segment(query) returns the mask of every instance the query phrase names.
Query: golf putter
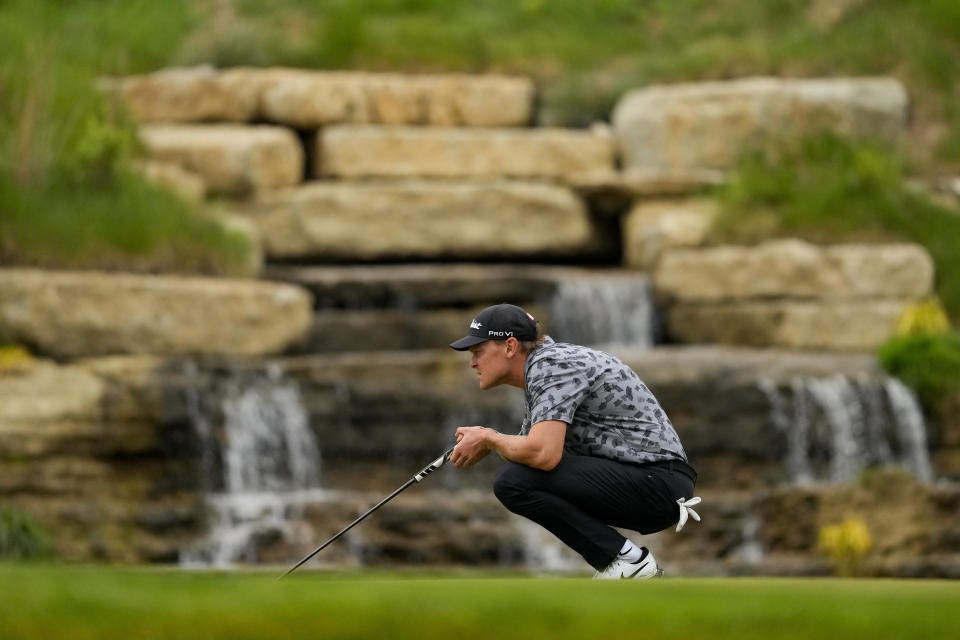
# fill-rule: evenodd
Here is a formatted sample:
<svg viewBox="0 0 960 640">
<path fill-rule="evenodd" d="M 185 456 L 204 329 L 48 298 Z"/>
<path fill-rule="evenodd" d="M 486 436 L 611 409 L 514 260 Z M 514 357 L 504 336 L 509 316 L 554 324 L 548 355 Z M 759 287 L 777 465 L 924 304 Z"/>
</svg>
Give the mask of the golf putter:
<svg viewBox="0 0 960 640">
<path fill-rule="evenodd" d="M 442 466 L 449 458 L 454 448 L 452 447 L 424 468 L 391 494 L 364 513 L 346 527 L 308 555 L 302 559 L 276 579 L 280 580 L 297 569 L 364 519 L 413 484 L 421 481 L 427 476 Z"/>
</svg>

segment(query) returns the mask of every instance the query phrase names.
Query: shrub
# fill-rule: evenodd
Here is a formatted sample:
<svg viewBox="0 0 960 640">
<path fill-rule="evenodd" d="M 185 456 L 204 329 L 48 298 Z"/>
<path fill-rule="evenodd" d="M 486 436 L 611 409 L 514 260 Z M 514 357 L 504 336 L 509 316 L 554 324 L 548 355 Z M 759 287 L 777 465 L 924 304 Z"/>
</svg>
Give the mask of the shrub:
<svg viewBox="0 0 960 640">
<path fill-rule="evenodd" d="M 948 394 L 960 391 L 960 332 L 931 334 L 915 334 L 895 337 L 882 345 L 878 351 L 879 359 L 886 370 L 899 378 L 916 391 L 925 406 L 934 408 L 938 407 Z"/>
</svg>

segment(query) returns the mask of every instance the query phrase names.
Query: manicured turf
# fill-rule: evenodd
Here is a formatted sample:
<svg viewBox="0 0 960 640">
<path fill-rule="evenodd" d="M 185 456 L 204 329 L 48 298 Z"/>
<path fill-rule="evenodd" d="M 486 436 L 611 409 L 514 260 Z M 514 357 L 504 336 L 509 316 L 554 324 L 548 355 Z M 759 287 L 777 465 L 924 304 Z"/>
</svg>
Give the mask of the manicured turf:
<svg viewBox="0 0 960 640">
<path fill-rule="evenodd" d="M 277 583 L 274 574 L 189 573 L 171 570 L 68 567 L 0 566 L 0 639 L 165 639 L 378 638 L 535 639 L 653 638 L 804 638 L 960 638 L 960 583 L 929 581 L 794 579 L 664 579 L 652 582 L 597 582 L 582 578 L 535 579 L 501 574 L 471 574 L 299 573 Z"/>
</svg>

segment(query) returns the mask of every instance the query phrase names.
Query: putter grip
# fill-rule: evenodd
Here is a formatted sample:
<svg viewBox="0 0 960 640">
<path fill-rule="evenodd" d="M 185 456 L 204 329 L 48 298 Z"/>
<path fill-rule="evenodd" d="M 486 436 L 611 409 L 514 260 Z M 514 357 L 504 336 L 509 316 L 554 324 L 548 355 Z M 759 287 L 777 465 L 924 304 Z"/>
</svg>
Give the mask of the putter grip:
<svg viewBox="0 0 960 640">
<path fill-rule="evenodd" d="M 419 482 L 428 475 L 443 465 L 449 458 L 454 448 L 452 447 L 435 460 L 422 469 L 422 470 L 414 476 L 414 481 Z"/>
</svg>

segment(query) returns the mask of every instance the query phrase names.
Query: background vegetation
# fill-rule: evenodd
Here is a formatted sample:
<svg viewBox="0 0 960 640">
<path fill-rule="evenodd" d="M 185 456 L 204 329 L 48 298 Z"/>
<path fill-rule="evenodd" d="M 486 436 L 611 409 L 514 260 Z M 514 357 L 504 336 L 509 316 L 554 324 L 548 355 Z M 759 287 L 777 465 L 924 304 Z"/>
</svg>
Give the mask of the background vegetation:
<svg viewBox="0 0 960 640">
<path fill-rule="evenodd" d="M 125 270 L 241 274 L 252 251 L 248 238 L 226 228 L 198 205 L 189 203 L 144 179 L 134 167 L 140 151 L 134 123 L 100 96 L 95 87 L 98 74 L 122 73 L 162 66 L 168 61 L 162 34 L 188 28 L 186 4 L 140 2 L 60 2 L 13 0 L 0 2 L 0 158 L 0 263 L 45 267 L 116 268 Z"/>
<path fill-rule="evenodd" d="M 536 580 L 501 576 L 428 576 L 376 574 L 296 574 L 278 584 L 272 575 L 190 573 L 137 570 L 0 566 L 0 637 L 22 640 L 67 638 L 128 639 L 189 639 L 354 638 L 565 639 L 638 637 L 671 640 L 691 634 L 728 639 L 891 638 L 947 638 L 956 618 L 949 613 L 960 607 L 960 589 L 949 581 L 869 581 L 826 579 L 789 580 L 753 579 L 670 579 L 653 582 L 618 581 L 602 584 L 580 579 Z"/>
<path fill-rule="evenodd" d="M 956 420 L 955 415 L 947 416 L 946 412 L 953 406 L 949 404 L 960 399 L 960 332 L 946 332 L 941 334 L 910 335 L 893 338 L 880 348 L 879 357 L 885 369 L 902 380 L 917 392 L 924 405 L 937 413 L 943 414 L 943 419 Z"/>
<path fill-rule="evenodd" d="M 760 74 L 796 76 L 893 75 L 905 82 L 911 97 L 910 141 L 904 148 L 910 173 L 931 175 L 960 170 L 960 5 L 953 0 L 691 0 L 683 3 L 670 0 L 489 0 L 482 3 L 441 0 L 215 0 L 80 0 L 75 2 L 0 0 L 0 251 L 0 263 L 229 273 L 240 268 L 250 250 L 243 238 L 224 230 L 197 206 L 184 203 L 146 182 L 131 168 L 139 152 L 133 123 L 99 97 L 94 84 L 98 76 L 140 73 L 175 64 L 288 65 L 328 69 L 529 73 L 541 87 L 538 122 L 572 126 L 609 118 L 612 105 L 626 90 L 651 83 L 717 79 Z M 904 173 L 899 149 L 889 155 L 857 149 L 851 161 L 831 142 L 774 160 L 755 157 L 741 168 L 746 193 L 728 194 L 729 201 L 763 202 L 769 211 L 788 200 L 810 209 L 829 206 L 799 225 L 789 220 L 767 234 L 801 228 L 808 236 L 893 234 L 927 243 L 944 272 L 939 289 L 955 319 L 959 286 L 944 245 L 954 228 L 946 217 L 896 185 Z M 801 193 L 781 180 L 793 164 L 823 161 L 824 154 L 855 165 L 843 167 L 859 183 L 850 187 L 831 181 L 823 190 L 813 167 Z M 775 187 L 785 191 L 779 202 L 770 193 Z M 872 211 L 874 204 L 891 199 L 882 210 Z M 753 222 L 742 234 L 757 234 Z"/>
</svg>

